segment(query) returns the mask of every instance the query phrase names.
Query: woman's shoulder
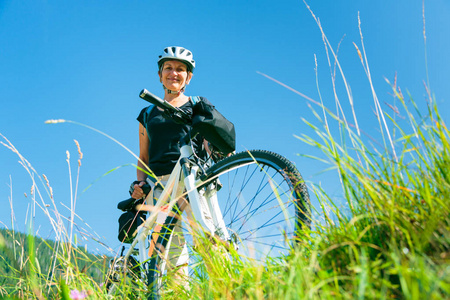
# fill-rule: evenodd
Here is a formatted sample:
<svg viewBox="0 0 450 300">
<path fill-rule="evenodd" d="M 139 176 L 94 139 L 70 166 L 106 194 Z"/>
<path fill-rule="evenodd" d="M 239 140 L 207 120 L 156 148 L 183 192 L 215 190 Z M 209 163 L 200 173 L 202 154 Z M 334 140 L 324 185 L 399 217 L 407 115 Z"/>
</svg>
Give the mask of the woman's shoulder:
<svg viewBox="0 0 450 300">
<path fill-rule="evenodd" d="M 140 112 L 137 118 L 137 120 L 141 123 L 145 124 L 148 119 L 149 116 L 153 110 L 154 107 L 156 107 L 152 104 L 148 106 L 143 108 Z"/>
<path fill-rule="evenodd" d="M 148 105 L 150 106 L 145 107 L 140 111 L 139 115 L 150 114 L 155 106 L 152 104 Z"/>
<path fill-rule="evenodd" d="M 200 96 L 190 96 L 191 103 L 194 105 L 196 105 L 201 102 L 205 103 L 209 105 L 213 105 L 212 104 L 206 97 Z"/>
</svg>

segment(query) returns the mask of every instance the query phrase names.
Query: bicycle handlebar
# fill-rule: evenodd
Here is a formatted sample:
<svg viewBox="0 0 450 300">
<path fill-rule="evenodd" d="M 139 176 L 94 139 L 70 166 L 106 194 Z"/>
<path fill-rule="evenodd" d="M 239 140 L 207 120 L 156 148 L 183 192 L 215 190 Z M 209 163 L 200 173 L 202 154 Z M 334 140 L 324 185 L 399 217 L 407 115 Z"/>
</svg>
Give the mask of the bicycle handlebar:
<svg viewBox="0 0 450 300">
<path fill-rule="evenodd" d="M 167 101 L 162 99 L 145 89 L 144 89 L 140 92 L 139 96 L 143 99 L 170 113 L 173 115 L 177 115 L 182 117 L 183 119 L 187 119 L 190 117 L 186 112 L 179 108 L 172 105 L 168 102 Z"/>
<path fill-rule="evenodd" d="M 168 102 L 151 93 L 148 90 L 144 89 L 139 93 L 139 97 L 164 110 L 163 115 L 166 118 L 170 118 L 175 122 L 179 124 L 192 124 L 192 116 L 183 110 L 179 108 L 172 105 Z M 190 133 L 180 139 L 180 144 L 183 145 L 189 144 L 191 137 Z"/>
</svg>

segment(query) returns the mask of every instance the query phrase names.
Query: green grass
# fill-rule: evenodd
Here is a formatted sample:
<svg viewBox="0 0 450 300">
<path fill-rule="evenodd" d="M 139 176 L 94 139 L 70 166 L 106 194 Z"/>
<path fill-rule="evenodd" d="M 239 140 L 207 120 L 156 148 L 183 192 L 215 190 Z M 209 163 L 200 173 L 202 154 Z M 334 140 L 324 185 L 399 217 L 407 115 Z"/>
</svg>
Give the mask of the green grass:
<svg viewBox="0 0 450 300">
<path fill-rule="evenodd" d="M 412 128 L 402 129 L 387 112 L 383 112 L 397 130 L 397 135 L 392 144 L 385 148 L 367 143 L 344 122 L 332 114 L 327 115 L 341 124 L 342 131 L 346 133 L 345 139 L 335 139 L 326 128 L 326 123 L 319 118 L 322 128 L 309 124 L 317 134 L 316 139 L 306 136 L 300 138 L 305 142 L 321 149 L 327 157 L 327 161 L 338 171 L 344 193 L 345 205 L 340 201 L 339 205 L 318 186 L 312 185 L 312 191 L 320 201 L 319 218 L 313 222 L 313 229 L 305 231 L 299 236 L 296 247 L 289 256 L 278 260 L 268 258 L 265 264 L 241 260 L 235 255 L 228 260 L 220 247 L 199 248 L 197 253 L 205 262 L 189 280 L 191 285 L 186 289 L 175 282 L 169 283 L 165 297 L 169 299 L 299 299 L 443 299 L 449 297 L 450 289 L 450 154 L 449 131 L 439 114 L 435 101 L 430 101 L 426 114 L 417 119 L 418 111 L 411 112 L 401 94 L 393 88 Z M 33 253 L 37 243 L 34 237 L 28 236 L 27 242 L 18 240 L 13 247 L 0 237 L 0 244 L 3 262 L 6 256 L 10 257 L 9 269 L 14 270 L 14 286 L 1 285 L 0 295 L 28 299 L 68 298 L 74 290 L 85 291 L 90 299 L 107 299 L 106 294 L 101 284 L 106 275 L 106 266 L 103 275 L 94 280 L 72 260 L 76 253 L 88 260 L 88 256 L 79 249 L 62 242 L 57 250 L 55 244 L 40 243 L 39 247 L 48 247 L 54 254 L 58 262 L 58 275 L 50 278 L 33 255 L 25 256 L 21 253 Z M 122 295 L 115 298 L 126 298 L 133 292 L 137 298 L 145 298 L 144 286 L 137 288 L 126 283 L 119 290 Z M 6 282 L 4 276 L 0 275 L 0 281 Z M 416 105 L 410 99 L 409 107 Z M 395 158 L 391 149 L 397 150 Z"/>
<path fill-rule="evenodd" d="M 218 250 L 210 249 L 204 253 L 200 253 L 206 262 L 208 278 L 193 278 L 190 292 L 175 293 L 168 299 L 180 298 L 180 293 L 187 299 L 407 299 L 444 299 L 450 297 L 450 148 L 448 129 L 440 116 L 436 106 L 431 100 L 426 114 L 415 120 L 414 115 L 420 115 L 418 111 L 410 112 L 400 92 L 395 91 L 412 127 L 408 132 L 392 121 L 398 133 L 390 148 L 381 152 L 380 147 L 365 143 L 361 137 L 334 115 L 328 116 L 340 122 L 349 145 L 337 141 L 328 132 L 323 121 L 324 130 L 309 124 L 316 131 L 318 138 L 302 137 L 303 141 L 321 149 L 327 157 L 329 162 L 339 173 L 346 200 L 343 210 L 318 187 L 312 187 L 324 210 L 319 214 L 324 221 L 315 220 L 313 230 L 303 232 L 292 254 L 281 260 L 268 260 L 264 266 L 255 262 L 243 262 L 236 257 L 230 261 L 224 260 Z M 392 153 L 392 148 L 396 149 L 396 159 Z M 394 120 L 387 113 L 383 112 L 387 118 Z M 411 99 L 410 106 L 415 107 Z"/>
<path fill-rule="evenodd" d="M 0 297 L 13 296 L 22 299 L 51 299 L 65 296 L 69 297 L 65 291 L 69 289 L 80 289 L 90 293 L 101 290 L 99 283 L 103 282 L 107 267 L 105 256 L 92 255 L 82 248 L 41 238 L 26 234 L 11 231 L 7 229 L 0 229 L 0 264 Z"/>
</svg>

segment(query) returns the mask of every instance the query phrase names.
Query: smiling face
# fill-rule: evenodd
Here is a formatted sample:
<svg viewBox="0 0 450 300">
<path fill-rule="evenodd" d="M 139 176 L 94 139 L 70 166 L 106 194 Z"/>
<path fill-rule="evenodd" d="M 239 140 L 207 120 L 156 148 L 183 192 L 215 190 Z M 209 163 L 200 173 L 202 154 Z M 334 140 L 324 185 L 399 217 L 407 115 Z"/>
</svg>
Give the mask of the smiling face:
<svg viewBox="0 0 450 300">
<path fill-rule="evenodd" d="M 182 62 L 175 60 L 170 60 L 165 62 L 159 72 L 160 80 L 164 86 L 168 89 L 172 91 L 178 91 L 182 90 L 185 85 L 188 85 L 192 77 L 192 73 L 188 71 L 187 66 Z"/>
</svg>

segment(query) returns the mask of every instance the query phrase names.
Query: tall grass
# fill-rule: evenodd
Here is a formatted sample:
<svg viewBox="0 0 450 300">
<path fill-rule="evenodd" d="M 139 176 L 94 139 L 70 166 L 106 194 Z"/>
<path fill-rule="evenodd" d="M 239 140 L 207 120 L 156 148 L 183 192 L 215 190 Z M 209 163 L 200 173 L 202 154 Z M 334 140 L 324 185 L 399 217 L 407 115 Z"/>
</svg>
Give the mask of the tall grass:
<svg viewBox="0 0 450 300">
<path fill-rule="evenodd" d="M 90 228 L 85 229 L 86 224 L 75 212 L 79 174 L 81 164 L 82 154 L 79 144 L 75 141 L 78 153 L 78 169 L 75 182 L 72 181 L 70 154 L 67 150 L 67 159 L 70 181 L 70 206 L 65 206 L 69 211 L 69 215 L 65 216 L 60 210 L 53 196 L 53 191 L 48 178 L 44 174 L 40 175 L 32 165 L 6 137 L 0 134 L 2 138 L 1 144 L 19 156 L 19 162 L 27 172 L 32 183 L 32 187 L 29 197 L 30 202 L 26 220 L 25 234 L 19 232 L 20 230 L 14 222 L 13 200 L 11 195 L 10 203 L 12 215 L 10 229 L 7 224 L 2 223 L 3 227 L 0 232 L 0 265 L 2 269 L 0 276 L 0 300 L 8 295 L 21 299 L 52 299 L 57 298 L 70 299 L 82 294 L 98 295 L 103 293 L 101 286 L 107 269 L 105 256 L 96 256 L 88 253 L 86 248 L 78 247 L 78 235 L 83 239 L 98 240 Z M 36 235 L 35 220 L 36 208 L 41 210 L 47 218 L 52 228 L 52 240 L 46 240 Z M 77 233 L 73 228 L 77 226 Z"/>
<path fill-rule="evenodd" d="M 291 254 L 283 259 L 268 259 L 264 264 L 240 260 L 237 255 L 227 260 L 220 247 L 197 249 L 197 255 L 203 258 L 204 263 L 190 279 L 189 290 L 175 283 L 169 284 L 166 294 L 166 299 L 336 299 L 372 298 L 381 299 L 401 298 L 408 299 L 447 299 L 450 292 L 450 206 L 450 153 L 449 132 L 434 101 L 430 100 L 427 112 L 423 115 L 417 110 L 413 100 L 408 104 L 398 89 L 391 86 L 401 105 L 411 127 L 406 129 L 395 122 L 393 116 L 382 111 L 399 133 L 392 144 L 397 150 L 397 158 L 393 158 L 392 151 L 367 143 L 345 122 L 330 112 L 326 112 L 329 118 L 339 122 L 352 146 L 343 144 L 331 135 L 319 113 L 314 112 L 323 127 L 307 123 L 318 134 L 316 138 L 305 136 L 299 137 L 302 141 L 320 149 L 327 157 L 328 162 L 338 169 L 347 209 L 343 209 L 319 187 L 312 185 L 312 190 L 319 200 L 323 211 L 318 211 L 323 221 L 315 220 L 312 230 L 304 230 Z M 35 253 L 35 238 L 29 235 L 27 244 L 18 240 L 16 249 L 0 239 L 1 254 L 13 257 L 13 262 L 9 267 L 15 270 L 16 287 L 1 286 L 0 295 L 12 295 L 24 299 L 45 299 L 59 297 L 66 299 L 86 296 L 93 299 L 108 298 L 100 283 L 87 276 L 72 259 L 80 250 L 70 243 L 70 229 L 65 229 L 57 218 L 49 219 L 59 231 L 59 236 L 68 238 L 52 245 L 41 245 L 50 247 L 59 266 L 58 276 L 50 276 L 50 271 L 43 272 L 34 256 L 24 257 L 22 247 L 28 247 L 28 253 Z M 124 283 L 119 289 L 121 295 L 117 298 L 126 298 L 132 293 L 138 298 L 145 298 L 145 290 Z"/>
<path fill-rule="evenodd" d="M 314 221 L 313 229 L 302 231 L 290 256 L 277 260 L 268 258 L 265 264 L 243 261 L 236 257 L 230 260 L 223 259 L 218 249 L 199 252 L 207 267 L 194 279 L 190 291 L 177 292 L 168 299 L 176 299 L 183 293 L 187 299 L 379 299 L 450 299 L 450 148 L 449 131 L 439 112 L 436 102 L 430 96 L 425 114 L 419 110 L 413 99 L 405 99 L 397 86 L 390 85 L 394 94 L 402 107 L 397 109 L 406 116 L 408 127 L 402 126 L 387 111 L 379 110 L 398 133 L 395 140 L 387 138 L 387 143 L 372 144 L 372 140 L 359 135 L 353 126 L 326 109 L 322 111 L 328 121 L 311 107 L 321 127 L 304 120 L 316 132 L 316 137 L 304 136 L 298 137 L 304 142 L 321 150 L 327 157 L 326 161 L 338 171 L 345 201 L 332 199 L 318 186 L 310 186 L 320 202 L 319 218 Z M 334 121 L 340 125 L 341 131 L 335 138 L 327 127 Z"/>
</svg>

